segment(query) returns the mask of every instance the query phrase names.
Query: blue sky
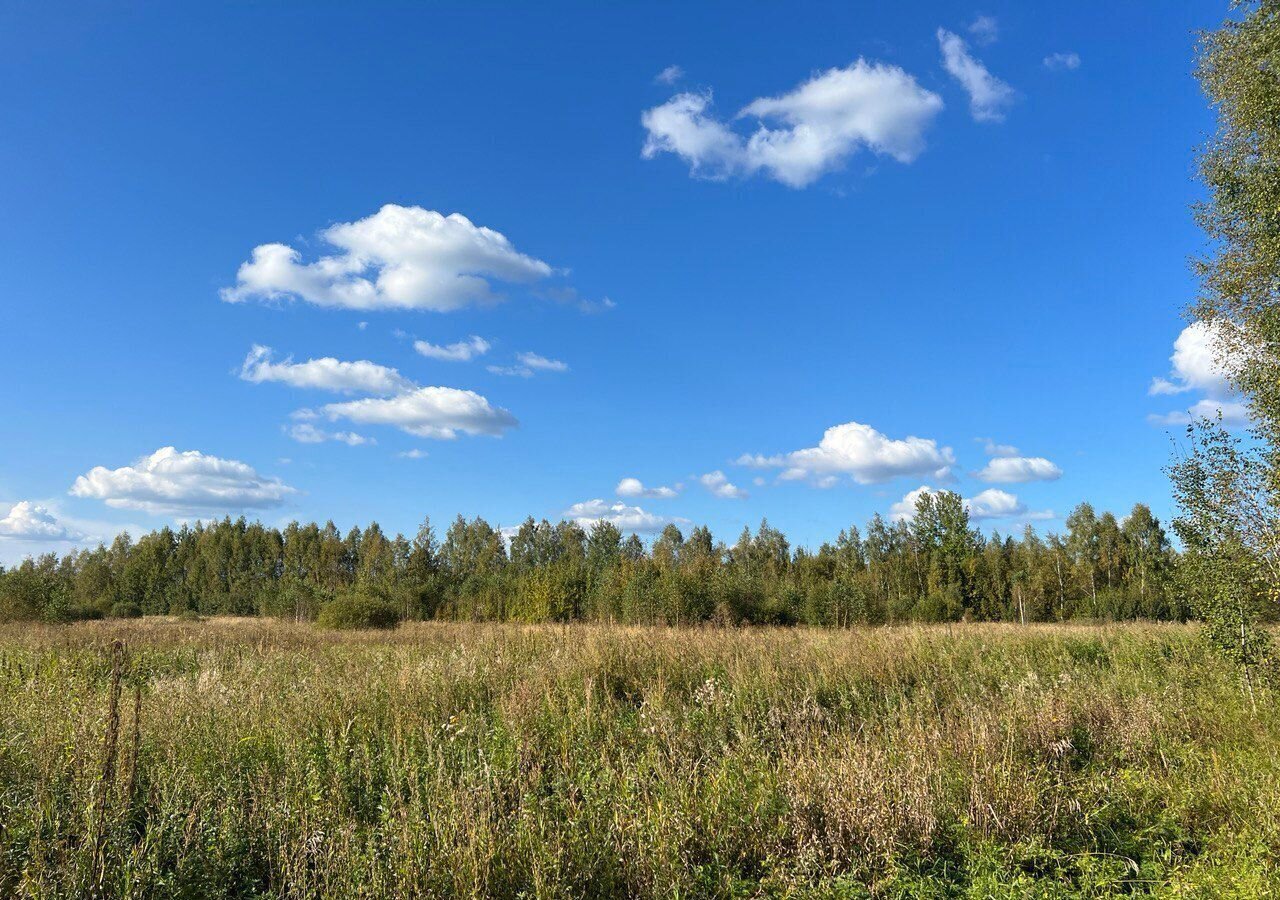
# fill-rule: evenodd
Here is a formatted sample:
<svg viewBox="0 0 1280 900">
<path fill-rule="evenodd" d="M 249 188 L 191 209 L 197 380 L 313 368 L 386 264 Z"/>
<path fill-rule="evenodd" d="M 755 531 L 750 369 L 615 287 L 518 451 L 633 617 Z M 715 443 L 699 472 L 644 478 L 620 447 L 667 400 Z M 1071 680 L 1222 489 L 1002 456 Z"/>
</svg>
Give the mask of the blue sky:
<svg viewBox="0 0 1280 900">
<path fill-rule="evenodd" d="M 763 517 L 811 546 L 927 484 L 971 497 L 984 529 L 1053 528 L 1081 498 L 1121 513 L 1140 500 L 1168 517 L 1169 416 L 1198 402 L 1232 407 L 1192 332 L 1170 362 L 1195 285 L 1186 262 L 1203 244 L 1187 209 L 1197 195 L 1191 154 L 1213 124 L 1191 72 L 1194 31 L 1219 22 L 1224 3 L 1173 4 L 787 4 L 423 5 L 10 5 L 0 12 L 0 385 L 0 561 L 175 521 L 241 512 L 270 523 L 327 518 L 411 532 L 425 513 L 443 527 L 459 511 L 510 527 L 526 516 L 611 516 L 650 529 L 670 520 L 706 523 L 724 540 Z M 676 496 L 639 496 L 627 477 Z M 462 347 L 425 356 L 414 343 Z"/>
</svg>

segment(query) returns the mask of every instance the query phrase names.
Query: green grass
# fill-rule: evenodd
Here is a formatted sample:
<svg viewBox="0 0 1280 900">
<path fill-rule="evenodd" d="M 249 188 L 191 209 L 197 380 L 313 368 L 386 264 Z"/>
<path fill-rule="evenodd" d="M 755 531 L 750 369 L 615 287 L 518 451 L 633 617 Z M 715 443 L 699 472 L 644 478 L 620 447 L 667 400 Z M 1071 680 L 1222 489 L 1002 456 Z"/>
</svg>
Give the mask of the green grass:
<svg viewBox="0 0 1280 900">
<path fill-rule="evenodd" d="M 896 898 L 1263 897 L 1280 892 L 1280 715 L 1269 687 L 1248 692 L 1204 653 L 1191 628 L 1176 626 L 946 626 L 852 631 L 627 629 L 416 624 L 385 633 L 338 633 L 259 620 L 168 623 L 146 620 L 53 627 L 0 626 L 0 897 L 114 897 L 892 897 Z M 112 639 L 128 642 L 114 752 L 108 752 Z M 134 689 L 142 702 L 134 766 Z"/>
</svg>

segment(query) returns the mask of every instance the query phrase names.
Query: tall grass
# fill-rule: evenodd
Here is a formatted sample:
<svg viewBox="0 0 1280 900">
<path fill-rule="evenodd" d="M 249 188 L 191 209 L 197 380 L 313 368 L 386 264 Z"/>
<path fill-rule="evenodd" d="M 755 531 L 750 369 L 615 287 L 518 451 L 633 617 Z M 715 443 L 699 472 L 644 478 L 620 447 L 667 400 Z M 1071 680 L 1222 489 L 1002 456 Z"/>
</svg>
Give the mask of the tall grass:
<svg viewBox="0 0 1280 900">
<path fill-rule="evenodd" d="M 1268 687 L 1248 696 L 1182 626 L 917 627 L 846 632 L 417 624 L 388 633 L 341 634 L 259 620 L 173 623 L 145 622 L 0 627 L 0 897 L 716 897 L 772 895 L 802 897 L 1264 897 L 1280 891 L 1280 713 Z M 123 663 L 112 665 L 114 640 L 128 645 Z"/>
</svg>

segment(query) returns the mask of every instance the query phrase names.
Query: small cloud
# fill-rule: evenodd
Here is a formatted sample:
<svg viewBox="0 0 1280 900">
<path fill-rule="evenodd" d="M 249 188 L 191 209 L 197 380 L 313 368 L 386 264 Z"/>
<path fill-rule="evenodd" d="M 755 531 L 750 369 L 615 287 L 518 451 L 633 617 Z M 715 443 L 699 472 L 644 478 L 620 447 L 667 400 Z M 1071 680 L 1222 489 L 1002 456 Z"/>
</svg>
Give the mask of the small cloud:
<svg viewBox="0 0 1280 900">
<path fill-rule="evenodd" d="M 699 476 L 698 481 L 711 493 L 715 496 L 724 499 L 746 499 L 749 495 L 745 490 L 731 483 L 722 471 L 718 470 Z"/>
<path fill-rule="evenodd" d="M 667 85 L 673 85 L 682 79 L 685 73 L 681 66 L 673 64 L 665 68 L 655 76 L 654 82 Z"/>
<path fill-rule="evenodd" d="M 427 458 L 429 454 L 427 451 L 418 448 L 414 448 L 409 450 L 399 452 L 397 455 L 400 458 L 417 460 Z"/>
<path fill-rule="evenodd" d="M 1013 103 L 1016 95 L 1011 87 L 990 73 L 984 64 L 970 54 L 964 40 L 952 32 L 939 27 L 937 35 L 945 69 L 964 89 L 969 96 L 971 115 L 975 121 L 988 122 L 999 122 L 1004 120 L 1006 108 Z"/>
<path fill-rule="evenodd" d="M 446 345 L 437 345 L 421 340 L 415 341 L 413 345 L 416 352 L 426 357 L 442 361 L 455 362 L 465 362 L 488 352 L 491 346 L 487 341 L 478 336 L 472 335 L 468 339 Z"/>
<path fill-rule="evenodd" d="M 536 296 L 552 301 L 563 306 L 569 306 L 575 308 L 580 312 L 588 315 L 601 313 L 615 308 L 616 304 L 612 299 L 605 297 L 599 300 L 593 300 L 585 298 L 572 286 L 562 286 L 543 289 L 534 292 Z"/>
<path fill-rule="evenodd" d="M 632 477 L 624 477 L 618 483 L 614 491 L 619 497 L 634 498 L 642 497 L 664 499 L 669 499 L 677 497 L 680 490 L 668 486 L 646 487 L 639 479 Z"/>
<path fill-rule="evenodd" d="M 1082 61 L 1076 52 L 1057 52 L 1045 57 L 1043 61 L 1044 66 L 1051 71 L 1072 71 L 1078 69 Z"/>
<path fill-rule="evenodd" d="M 380 365 L 367 360 L 344 361 L 329 357 L 295 363 L 290 356 L 278 362 L 272 360 L 272 348 L 254 344 L 240 367 L 239 376 L 242 380 L 254 383 L 277 382 L 299 388 L 325 390 L 338 393 L 363 393 L 379 395 L 396 394 L 416 387 L 415 383 L 400 374 L 396 369 Z"/>
<path fill-rule="evenodd" d="M 999 38 L 999 27 L 998 20 L 994 17 L 986 15 L 978 15 L 967 28 L 975 43 L 981 46 L 987 46 L 996 42 Z"/>
<path fill-rule="evenodd" d="M 351 447 L 376 444 L 376 440 L 350 431 L 328 431 L 320 428 L 308 422 L 299 422 L 285 428 L 286 435 L 299 443 L 312 444 L 328 442 L 336 442 L 345 444 Z"/>
<path fill-rule="evenodd" d="M 569 371 L 569 366 L 561 361 L 544 357 L 538 354 L 530 352 L 517 353 L 518 365 L 502 366 L 493 365 L 486 367 L 490 373 L 502 376 L 529 378 L 540 371 L 545 372 L 563 373 Z"/>
</svg>

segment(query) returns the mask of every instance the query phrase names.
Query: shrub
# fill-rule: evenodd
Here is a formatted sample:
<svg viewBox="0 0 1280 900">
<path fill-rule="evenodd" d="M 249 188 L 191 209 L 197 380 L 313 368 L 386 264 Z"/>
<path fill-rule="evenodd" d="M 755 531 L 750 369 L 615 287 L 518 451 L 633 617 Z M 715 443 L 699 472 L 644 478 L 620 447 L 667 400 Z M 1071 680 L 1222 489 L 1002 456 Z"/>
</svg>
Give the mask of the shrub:
<svg viewBox="0 0 1280 900">
<path fill-rule="evenodd" d="M 109 614 L 110 618 L 121 618 L 125 619 L 138 618 L 142 617 L 143 612 L 140 606 L 136 603 L 125 601 L 119 601 L 112 605 Z"/>
<path fill-rule="evenodd" d="M 325 628 L 346 630 L 359 629 L 390 629 L 396 627 L 401 618 L 399 610 L 392 604 L 381 600 L 355 596 L 344 596 L 325 604 L 321 609 L 317 621 L 318 626 Z"/>
<path fill-rule="evenodd" d="M 77 604 L 67 607 L 63 615 L 62 620 L 67 622 L 76 621 L 99 620 L 104 619 L 104 611 L 98 606 L 87 604 Z"/>
</svg>

